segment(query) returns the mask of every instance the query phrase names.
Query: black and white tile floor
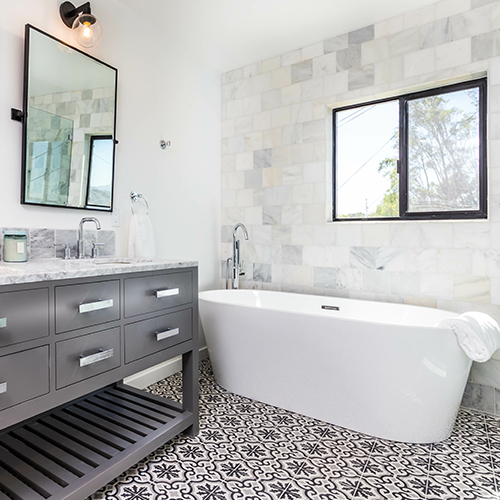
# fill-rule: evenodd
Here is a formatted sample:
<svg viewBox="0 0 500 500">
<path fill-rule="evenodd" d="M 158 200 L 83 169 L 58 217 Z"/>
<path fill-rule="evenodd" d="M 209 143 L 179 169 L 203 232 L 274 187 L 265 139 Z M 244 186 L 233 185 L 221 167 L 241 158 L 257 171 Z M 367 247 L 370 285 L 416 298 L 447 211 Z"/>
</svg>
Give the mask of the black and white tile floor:
<svg viewBox="0 0 500 500">
<path fill-rule="evenodd" d="M 181 436 L 162 447 L 92 496 L 89 500 L 311 500 L 374 499 L 422 500 L 453 499 L 500 499 L 500 419 L 464 410 L 460 411 L 452 436 L 444 442 L 430 445 L 417 445 L 384 441 L 315 420 L 229 393 L 216 384 L 209 362 L 205 361 L 200 364 L 200 434 L 194 438 Z M 175 398 L 181 394 L 181 374 L 176 374 L 150 387 L 150 392 Z"/>
</svg>

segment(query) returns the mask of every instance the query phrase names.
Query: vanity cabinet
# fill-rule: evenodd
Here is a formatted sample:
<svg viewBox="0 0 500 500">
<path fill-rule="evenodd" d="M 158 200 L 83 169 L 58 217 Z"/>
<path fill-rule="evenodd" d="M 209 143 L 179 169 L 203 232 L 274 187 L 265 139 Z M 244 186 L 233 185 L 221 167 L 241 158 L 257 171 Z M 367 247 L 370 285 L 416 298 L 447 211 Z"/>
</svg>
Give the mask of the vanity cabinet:
<svg viewBox="0 0 500 500">
<path fill-rule="evenodd" d="M 101 275 L 40 282 L 0 285 L 0 500 L 4 496 L 21 499 L 82 500 L 180 432 L 198 433 L 198 341 L 197 266 L 190 265 L 163 269 L 112 273 L 108 270 Z M 177 356 L 182 356 L 183 380 L 183 397 L 180 403 L 126 386 L 122 381 L 126 377 Z"/>
</svg>

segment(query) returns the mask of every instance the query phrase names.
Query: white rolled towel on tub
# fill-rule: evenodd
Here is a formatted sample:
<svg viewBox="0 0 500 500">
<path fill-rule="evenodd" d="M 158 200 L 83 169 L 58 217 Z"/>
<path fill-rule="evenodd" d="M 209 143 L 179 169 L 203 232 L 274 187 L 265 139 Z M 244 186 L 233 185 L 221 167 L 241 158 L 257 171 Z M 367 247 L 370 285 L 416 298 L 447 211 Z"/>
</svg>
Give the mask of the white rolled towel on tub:
<svg viewBox="0 0 500 500">
<path fill-rule="evenodd" d="M 497 321 L 485 313 L 477 312 L 468 312 L 456 317 L 442 320 L 436 326 L 443 328 L 451 328 L 454 332 L 460 345 L 470 359 L 479 362 L 484 362 L 488 361 L 496 350 L 500 348 L 500 326 Z"/>
</svg>

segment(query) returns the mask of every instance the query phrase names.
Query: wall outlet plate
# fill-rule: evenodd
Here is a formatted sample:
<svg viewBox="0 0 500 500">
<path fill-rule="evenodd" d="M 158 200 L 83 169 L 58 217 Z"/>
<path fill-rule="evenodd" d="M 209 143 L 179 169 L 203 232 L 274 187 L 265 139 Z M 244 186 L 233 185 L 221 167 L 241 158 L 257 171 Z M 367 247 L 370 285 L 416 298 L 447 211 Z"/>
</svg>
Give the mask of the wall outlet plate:
<svg viewBox="0 0 500 500">
<path fill-rule="evenodd" d="M 112 221 L 111 226 L 114 227 L 120 227 L 120 214 L 118 209 L 114 209 L 111 215 L 112 217 Z"/>
</svg>

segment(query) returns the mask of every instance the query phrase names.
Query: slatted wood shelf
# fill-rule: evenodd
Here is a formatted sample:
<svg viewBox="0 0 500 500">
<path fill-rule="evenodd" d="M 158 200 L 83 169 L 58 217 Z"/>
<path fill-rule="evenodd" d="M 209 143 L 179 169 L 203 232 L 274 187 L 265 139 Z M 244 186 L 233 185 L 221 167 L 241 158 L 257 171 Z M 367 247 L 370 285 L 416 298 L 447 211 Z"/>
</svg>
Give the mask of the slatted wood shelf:
<svg viewBox="0 0 500 500">
<path fill-rule="evenodd" d="M 0 500 L 81 500 L 91 494 L 173 437 L 195 424 L 193 414 L 184 410 L 181 404 L 120 384 L 106 387 L 85 397 L 0 433 Z"/>
</svg>

